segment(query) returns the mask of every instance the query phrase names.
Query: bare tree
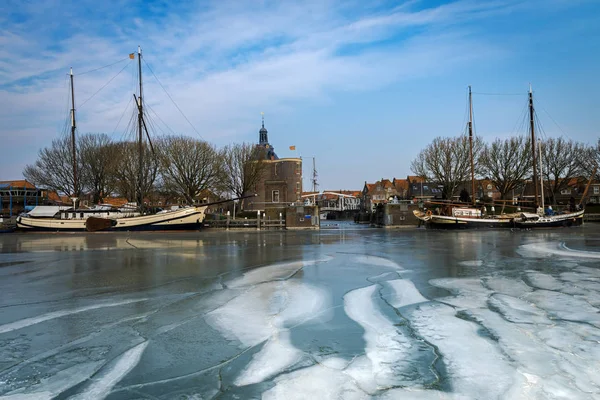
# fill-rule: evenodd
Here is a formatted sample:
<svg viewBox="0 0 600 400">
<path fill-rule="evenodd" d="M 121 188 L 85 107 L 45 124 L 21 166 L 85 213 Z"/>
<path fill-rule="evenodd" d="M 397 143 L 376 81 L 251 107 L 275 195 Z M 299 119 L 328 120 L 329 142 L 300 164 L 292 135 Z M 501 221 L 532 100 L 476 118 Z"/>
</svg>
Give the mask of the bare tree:
<svg viewBox="0 0 600 400">
<path fill-rule="evenodd" d="M 469 138 L 465 136 L 458 137 L 444 138 L 438 137 L 422 151 L 417 156 L 411 163 L 411 170 L 418 176 L 425 177 L 438 183 L 442 186 L 443 198 L 451 199 L 456 193 L 459 185 L 471 179 L 470 164 Z M 473 142 L 473 154 L 475 160 L 483 145 L 481 138 L 476 137 Z"/>
<path fill-rule="evenodd" d="M 580 165 L 582 173 L 586 179 L 600 180 L 600 138 L 596 145 L 588 146 L 585 150 L 585 157 L 580 157 L 581 163 Z M 594 175 L 594 170 L 596 171 Z"/>
<path fill-rule="evenodd" d="M 531 145 L 525 137 L 521 136 L 503 140 L 498 138 L 491 144 L 485 144 L 481 154 L 478 160 L 481 174 L 489 178 L 501 194 L 501 199 L 506 199 L 507 195 L 519 185 L 531 172 L 532 163 L 531 158 Z"/>
<path fill-rule="evenodd" d="M 195 197 L 202 191 L 206 189 L 213 189 L 218 183 L 220 176 L 220 166 L 218 152 L 214 146 L 206 142 L 183 136 L 165 136 L 159 142 L 157 148 L 160 161 L 160 171 L 166 191 L 176 194 L 184 198 L 188 204 L 193 204 Z"/>
<path fill-rule="evenodd" d="M 265 149 L 249 143 L 227 145 L 222 151 L 222 180 L 224 189 L 237 197 L 241 197 L 251 193 L 255 186 L 262 178 L 267 166 L 265 162 Z"/>
<path fill-rule="evenodd" d="M 38 158 L 34 164 L 25 166 L 23 174 L 26 179 L 37 186 L 46 188 L 70 196 L 79 197 L 81 185 L 77 188 L 74 188 L 73 157 L 71 150 L 71 138 L 66 136 L 61 138 L 53 140 L 50 146 L 40 150 L 38 154 Z M 81 172 L 81 162 L 78 156 L 77 170 Z"/>
<path fill-rule="evenodd" d="M 152 191 L 158 175 L 159 164 L 157 158 L 150 149 L 148 145 L 144 145 L 143 150 L 144 151 L 141 178 L 141 185 L 138 184 L 139 180 L 138 170 L 139 166 L 139 159 L 138 144 L 134 142 L 121 142 L 115 144 L 113 152 L 116 162 L 114 173 L 116 184 L 116 188 L 120 195 L 125 197 L 130 201 L 137 198 L 139 193 L 142 199 L 148 196 Z M 140 190 L 138 192 L 138 186 L 140 186 Z"/>
<path fill-rule="evenodd" d="M 549 195 L 553 204 L 556 204 L 556 195 L 562 190 L 566 188 L 571 180 L 578 177 L 582 172 L 580 160 L 585 153 L 585 147 L 580 143 L 562 138 L 556 139 L 552 137 L 541 143 L 542 163 L 542 175 L 544 180 L 545 194 Z"/>
<path fill-rule="evenodd" d="M 83 168 L 79 170 L 81 175 L 82 187 L 89 191 L 92 196 L 93 203 L 97 203 L 101 201 L 102 197 L 110 195 L 115 189 L 115 170 L 117 163 L 114 152 L 115 147 L 107 134 L 87 134 L 79 137 L 79 152 Z"/>
</svg>

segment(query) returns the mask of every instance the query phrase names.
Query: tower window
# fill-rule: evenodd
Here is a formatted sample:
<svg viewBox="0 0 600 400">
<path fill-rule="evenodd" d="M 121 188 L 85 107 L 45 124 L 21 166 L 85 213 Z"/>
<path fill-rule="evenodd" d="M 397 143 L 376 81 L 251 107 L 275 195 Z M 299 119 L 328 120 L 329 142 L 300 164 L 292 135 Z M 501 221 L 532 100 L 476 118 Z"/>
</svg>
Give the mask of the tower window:
<svg viewBox="0 0 600 400">
<path fill-rule="evenodd" d="M 279 190 L 273 190 L 272 193 L 272 202 L 274 203 L 278 203 L 279 201 Z"/>
</svg>

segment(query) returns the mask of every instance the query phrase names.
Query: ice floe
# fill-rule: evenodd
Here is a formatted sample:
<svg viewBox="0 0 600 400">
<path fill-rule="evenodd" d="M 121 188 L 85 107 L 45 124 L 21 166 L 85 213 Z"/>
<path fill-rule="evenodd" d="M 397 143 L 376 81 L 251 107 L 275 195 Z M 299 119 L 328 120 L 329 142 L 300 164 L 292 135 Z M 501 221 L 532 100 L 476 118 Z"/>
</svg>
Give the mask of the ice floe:
<svg viewBox="0 0 600 400">
<path fill-rule="evenodd" d="M 353 256 L 353 261 L 363 264 L 375 266 L 387 267 L 397 269 L 402 269 L 402 267 L 397 263 L 389 259 L 381 257 L 369 255 L 359 255 L 354 257 Z"/>
<path fill-rule="evenodd" d="M 349 368 L 349 373 L 366 392 L 373 393 L 382 388 L 386 388 L 397 385 L 403 381 L 402 368 L 401 363 L 406 361 L 410 353 L 411 343 L 410 339 L 401 334 L 390 320 L 380 312 L 373 301 L 373 297 L 378 289 L 378 285 L 373 285 L 351 291 L 344 296 L 344 308 L 348 316 L 362 326 L 365 331 L 363 337 L 366 343 L 365 353 L 368 360 L 364 360 L 361 367 Z"/>
<path fill-rule="evenodd" d="M 464 260 L 466 261 L 461 261 L 460 260 L 459 265 L 467 267 L 478 267 L 483 265 L 483 260 Z"/>
<path fill-rule="evenodd" d="M 330 261 L 332 257 L 327 256 L 318 259 L 310 260 L 302 260 L 275 264 L 262 267 L 251 270 L 243 274 L 243 276 L 232 280 L 226 283 L 227 287 L 231 288 L 235 288 L 243 286 L 249 286 L 265 282 L 276 280 L 287 279 L 291 277 L 303 268 L 309 266 Z"/>
<path fill-rule="evenodd" d="M 249 364 L 235 380 L 234 384 L 238 386 L 242 386 L 261 382 L 290 366 L 296 363 L 301 359 L 303 352 L 293 346 L 290 341 L 289 331 L 282 331 L 277 334 L 273 334 L 258 353 L 253 356 Z"/>
<path fill-rule="evenodd" d="M 72 397 L 73 400 L 84 399 L 103 399 L 109 394 L 113 387 L 129 373 L 139 362 L 149 341 L 145 341 L 128 350 L 116 359 L 110 366 L 106 367 L 106 370 L 102 370 L 97 374 L 98 376 L 93 378 L 90 384 L 84 389 L 82 393 Z"/>
<path fill-rule="evenodd" d="M 419 303 L 428 301 L 417 289 L 412 281 L 403 279 L 399 279 L 395 280 L 387 281 L 386 284 L 390 285 L 394 292 L 393 296 L 388 301 L 393 307 L 398 308 Z"/>
<path fill-rule="evenodd" d="M 303 399 L 334 399 L 357 400 L 370 399 L 369 395 L 361 390 L 350 376 L 336 369 L 329 368 L 320 364 L 301 369 L 278 377 L 274 380 L 275 386 L 263 393 L 262 398 L 265 400 L 275 400 L 284 399 L 288 400 Z"/>
<path fill-rule="evenodd" d="M 143 298 L 141 299 L 135 299 L 113 302 L 100 303 L 82 307 L 57 311 L 48 313 L 34 317 L 24 319 L 5 324 L 0 326 L 0 334 L 20 329 L 53 319 L 101 308 L 115 307 L 132 303 L 145 301 L 149 298 Z"/>
<path fill-rule="evenodd" d="M 533 243 L 521 245 L 517 251 L 521 255 L 525 257 L 549 257 L 558 256 L 566 258 L 595 259 L 600 259 L 600 252 L 577 250 L 572 249 L 566 246 L 564 242 L 542 242 L 538 243 Z"/>
<path fill-rule="evenodd" d="M 497 276 L 485 278 L 484 277 L 483 281 L 488 288 L 493 291 L 499 293 L 515 297 L 519 297 L 526 293 L 532 291 L 532 288 L 519 279 L 511 279 L 503 277 Z"/>
</svg>

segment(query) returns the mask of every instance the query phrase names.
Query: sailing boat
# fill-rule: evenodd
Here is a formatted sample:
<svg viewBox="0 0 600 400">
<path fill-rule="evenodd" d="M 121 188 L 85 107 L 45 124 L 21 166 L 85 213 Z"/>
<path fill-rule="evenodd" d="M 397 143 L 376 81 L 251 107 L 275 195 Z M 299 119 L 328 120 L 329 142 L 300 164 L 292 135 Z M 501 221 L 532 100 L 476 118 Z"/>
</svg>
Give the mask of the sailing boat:
<svg viewBox="0 0 600 400">
<path fill-rule="evenodd" d="M 433 214 L 430 209 L 426 212 L 419 210 L 414 210 L 413 213 L 427 228 L 436 229 L 479 229 L 502 228 L 508 228 L 512 227 L 512 215 L 504 214 L 496 217 L 484 216 L 481 211 L 476 207 L 475 190 L 475 179 L 473 153 L 473 111 L 471 85 L 469 88 L 469 120 L 467 124 L 469 139 L 469 151 L 471 174 L 471 206 L 442 203 L 442 215 Z"/>
<path fill-rule="evenodd" d="M 439 229 L 472 229 L 483 228 L 487 229 L 506 228 L 523 228 L 527 229 L 572 226 L 577 226 L 583 223 L 584 209 L 560 214 L 546 215 L 543 206 L 543 185 L 542 192 L 541 207 L 538 207 L 538 175 L 536 159 L 536 150 L 533 97 L 531 87 L 529 93 L 529 106 L 533 169 L 533 182 L 535 190 L 534 200 L 537 213 L 522 212 L 510 214 L 503 214 L 497 217 L 484 217 L 477 208 L 467 208 L 463 206 L 449 206 L 451 210 L 450 215 L 436 215 L 429 211 L 425 212 L 418 210 L 413 211 L 414 215 L 428 228 Z M 472 103 L 471 88 L 469 85 L 469 119 L 468 126 L 469 130 L 473 205 L 475 207 L 474 188 L 474 173 L 472 149 Z"/>
<path fill-rule="evenodd" d="M 541 202 L 538 204 L 538 166 L 536 162 L 536 153 L 539 149 L 540 161 L 539 168 L 542 175 L 541 164 L 541 147 L 538 143 L 538 149 L 536 149 L 533 96 L 531 86 L 529 87 L 529 101 L 530 123 L 532 151 L 533 173 L 533 181 L 535 196 L 534 201 L 537 213 L 522 213 L 514 219 L 514 225 L 518 228 L 543 228 L 573 226 L 577 226 L 583 224 L 584 209 L 574 211 L 560 214 L 547 215 L 544 208 L 543 181 L 543 175 L 540 183 L 541 193 Z M 589 179 L 587 187 L 591 183 Z"/>
<path fill-rule="evenodd" d="M 179 230 L 192 229 L 198 229 L 203 221 L 207 207 L 220 202 L 185 207 L 174 210 L 161 211 L 155 214 L 142 215 L 140 211 L 134 208 L 127 208 L 113 209 L 112 207 L 98 206 L 88 209 L 76 209 L 78 186 L 78 180 L 76 160 L 75 132 L 76 126 L 72 68 L 70 73 L 72 106 L 71 111 L 71 136 L 73 165 L 74 193 L 72 199 L 74 203 L 73 207 L 50 206 L 38 206 L 28 213 L 17 218 L 17 228 L 21 230 L 32 231 L 44 230 L 49 231 L 88 231 L 111 230 L 162 230 L 175 229 Z M 143 128 L 145 130 L 144 113 L 142 99 L 142 75 L 141 60 L 142 56 L 141 47 L 138 48 L 139 94 L 136 98 L 138 112 L 138 133 L 139 163 L 137 191 L 137 206 L 142 205 L 141 179 L 142 171 Z"/>
</svg>

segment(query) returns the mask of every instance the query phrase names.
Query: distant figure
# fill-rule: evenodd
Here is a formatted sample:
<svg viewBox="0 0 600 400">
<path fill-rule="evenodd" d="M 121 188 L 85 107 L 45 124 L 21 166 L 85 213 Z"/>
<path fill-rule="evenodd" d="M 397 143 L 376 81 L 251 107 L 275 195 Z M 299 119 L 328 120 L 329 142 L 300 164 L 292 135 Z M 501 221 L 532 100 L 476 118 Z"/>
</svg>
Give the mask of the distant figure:
<svg viewBox="0 0 600 400">
<path fill-rule="evenodd" d="M 470 198 L 469 194 L 465 188 L 464 187 L 460 193 L 459 198 L 460 202 L 464 202 L 468 203 L 471 201 Z"/>
<path fill-rule="evenodd" d="M 575 202 L 575 198 L 572 196 L 571 195 L 569 202 L 569 209 L 571 212 L 575 212 L 576 210 Z"/>
</svg>

